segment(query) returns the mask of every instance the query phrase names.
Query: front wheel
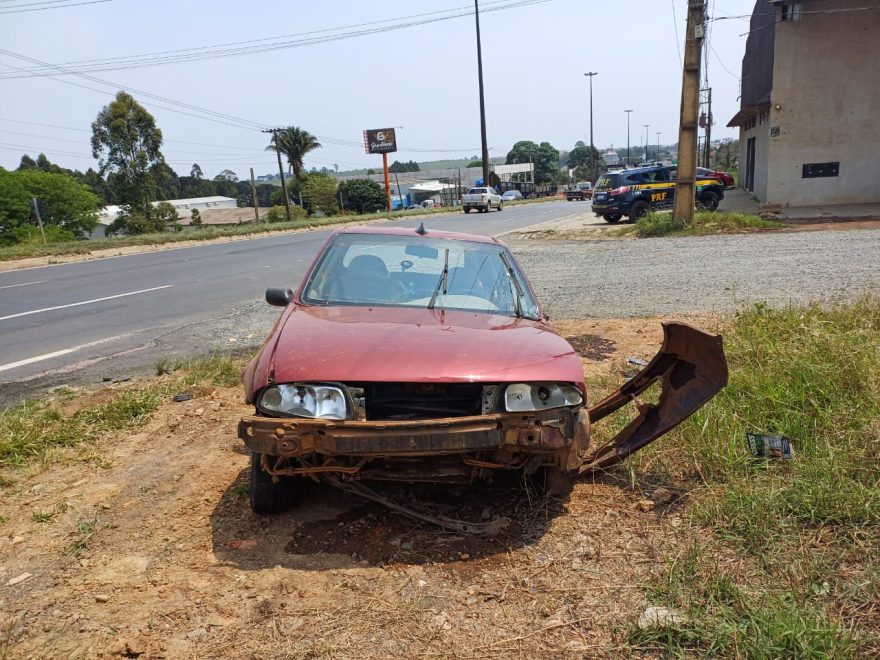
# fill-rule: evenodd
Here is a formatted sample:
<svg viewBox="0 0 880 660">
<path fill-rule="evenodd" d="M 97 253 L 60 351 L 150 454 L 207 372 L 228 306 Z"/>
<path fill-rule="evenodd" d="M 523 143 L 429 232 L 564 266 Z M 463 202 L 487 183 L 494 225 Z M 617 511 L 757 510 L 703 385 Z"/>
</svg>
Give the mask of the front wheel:
<svg viewBox="0 0 880 660">
<path fill-rule="evenodd" d="M 250 505 L 255 514 L 274 514 L 283 512 L 291 506 L 292 498 L 291 477 L 282 477 L 277 483 L 273 482 L 272 476 L 263 470 L 261 464 L 262 454 L 253 452 L 251 456 L 250 483 Z M 270 456 L 268 459 L 271 463 L 275 458 Z"/>
<path fill-rule="evenodd" d="M 608 223 L 612 224 L 616 224 L 620 220 L 622 216 L 619 214 L 607 213 L 602 216 L 604 220 Z"/>
<path fill-rule="evenodd" d="M 469 214 L 471 210 L 470 207 L 464 207 L 463 210 L 465 214 Z"/>
<path fill-rule="evenodd" d="M 499 202 L 497 209 L 499 212 L 503 210 L 503 202 Z"/>
<path fill-rule="evenodd" d="M 719 195 L 713 191 L 709 190 L 703 192 L 700 196 L 698 205 L 702 210 L 714 211 L 718 208 L 720 201 Z"/>
</svg>

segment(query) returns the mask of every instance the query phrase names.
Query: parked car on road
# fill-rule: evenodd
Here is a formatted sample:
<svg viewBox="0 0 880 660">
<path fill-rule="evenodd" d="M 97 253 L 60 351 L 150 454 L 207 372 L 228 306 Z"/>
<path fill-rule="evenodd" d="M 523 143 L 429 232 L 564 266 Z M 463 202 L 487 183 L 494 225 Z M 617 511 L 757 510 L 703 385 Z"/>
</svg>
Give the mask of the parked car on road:
<svg viewBox="0 0 880 660">
<path fill-rule="evenodd" d="M 288 289 L 267 289 L 266 301 L 285 309 L 243 376 L 246 399 L 256 410 L 239 421 L 238 435 L 251 451 L 250 503 L 255 512 L 270 513 L 285 508 L 298 487 L 318 478 L 342 487 L 368 479 L 464 483 L 485 479 L 495 470 L 543 471 L 564 483 L 581 469 L 611 466 L 670 429 L 707 401 L 726 383 L 727 371 L 720 339 L 679 323 L 664 324 L 665 340 L 661 351 L 642 372 L 588 411 L 582 361 L 569 343 L 555 332 L 512 253 L 502 242 L 490 237 L 426 230 L 373 227 L 339 228 L 327 239 L 295 293 Z M 662 385 L 659 403 L 639 402 L 639 417 L 599 450 L 590 451 L 590 425 L 625 405 L 657 381 Z"/>
<path fill-rule="evenodd" d="M 592 210 L 597 215 L 603 217 L 608 223 L 616 223 L 623 217 L 627 217 L 634 221 L 654 210 L 658 210 L 672 207 L 674 202 L 676 167 L 652 166 L 602 174 L 597 182 L 593 192 Z M 700 208 L 715 211 L 724 196 L 724 186 L 717 178 L 703 178 L 697 177 L 696 184 L 696 203 Z"/>
<path fill-rule="evenodd" d="M 726 172 L 699 167 L 697 167 L 696 170 L 698 176 L 702 178 L 715 178 L 719 180 L 726 189 L 733 188 L 735 184 L 733 176 Z"/>
<path fill-rule="evenodd" d="M 494 189 L 487 187 L 475 187 L 468 190 L 468 192 L 462 196 L 462 204 L 464 213 L 469 213 L 472 209 L 476 209 L 481 212 L 488 212 L 491 208 L 495 208 L 500 212 L 503 208 L 503 202 L 501 197 Z"/>
<path fill-rule="evenodd" d="M 508 190 L 501 195 L 502 201 L 507 202 L 522 200 L 523 196 L 521 192 L 517 190 Z"/>
</svg>

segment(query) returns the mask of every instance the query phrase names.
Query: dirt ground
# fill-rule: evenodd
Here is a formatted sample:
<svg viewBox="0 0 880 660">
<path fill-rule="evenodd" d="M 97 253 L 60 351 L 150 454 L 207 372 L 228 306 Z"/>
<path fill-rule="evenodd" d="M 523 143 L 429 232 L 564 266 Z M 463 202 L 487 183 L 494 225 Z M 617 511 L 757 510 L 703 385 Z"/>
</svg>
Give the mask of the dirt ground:
<svg viewBox="0 0 880 660">
<path fill-rule="evenodd" d="M 293 511 L 274 517 L 252 515 L 247 502 L 249 455 L 235 435 L 238 416 L 249 412 L 239 388 L 203 388 L 190 402 L 166 402 L 141 431 L 103 440 L 101 461 L 59 463 L 24 475 L 4 493 L 0 545 L 0 657 L 23 658 L 240 658 L 263 657 L 612 657 L 634 652 L 625 640 L 647 605 L 644 588 L 672 547 L 693 533 L 677 514 L 686 496 L 645 512 L 635 506 L 661 484 L 637 487 L 609 477 L 582 479 L 564 499 L 552 499 L 514 479 L 500 479 L 486 487 L 381 487 L 382 492 L 427 503 L 436 511 L 473 520 L 505 515 L 512 523 L 494 540 L 465 537 L 405 518 L 348 494 L 318 485 Z M 651 358 L 663 338 L 658 319 L 561 321 L 556 324 L 583 356 L 587 375 L 616 381 L 627 368 L 625 357 Z"/>
</svg>

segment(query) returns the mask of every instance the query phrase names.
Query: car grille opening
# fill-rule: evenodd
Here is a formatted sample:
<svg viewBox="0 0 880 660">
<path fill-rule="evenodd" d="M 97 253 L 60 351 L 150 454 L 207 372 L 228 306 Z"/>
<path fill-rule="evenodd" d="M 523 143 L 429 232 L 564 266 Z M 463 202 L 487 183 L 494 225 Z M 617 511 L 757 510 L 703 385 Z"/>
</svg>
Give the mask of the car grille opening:
<svg viewBox="0 0 880 660">
<path fill-rule="evenodd" d="M 448 417 L 460 417 L 481 414 L 481 403 L 482 385 L 473 383 L 371 383 L 364 386 L 366 416 L 367 420 L 393 420 L 432 419 Z"/>
</svg>

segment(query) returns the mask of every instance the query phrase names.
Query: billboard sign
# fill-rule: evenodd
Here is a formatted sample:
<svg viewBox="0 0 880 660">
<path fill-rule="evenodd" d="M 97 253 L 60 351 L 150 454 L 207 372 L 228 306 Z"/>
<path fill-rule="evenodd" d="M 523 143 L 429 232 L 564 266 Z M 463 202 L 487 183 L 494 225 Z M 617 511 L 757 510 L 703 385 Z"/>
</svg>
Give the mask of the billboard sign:
<svg viewBox="0 0 880 660">
<path fill-rule="evenodd" d="M 385 129 L 379 129 L 367 130 L 363 131 L 365 150 L 367 154 L 378 154 L 396 152 L 397 150 L 395 128 L 387 128 Z"/>
</svg>

